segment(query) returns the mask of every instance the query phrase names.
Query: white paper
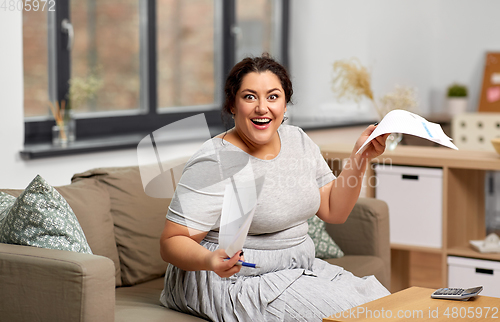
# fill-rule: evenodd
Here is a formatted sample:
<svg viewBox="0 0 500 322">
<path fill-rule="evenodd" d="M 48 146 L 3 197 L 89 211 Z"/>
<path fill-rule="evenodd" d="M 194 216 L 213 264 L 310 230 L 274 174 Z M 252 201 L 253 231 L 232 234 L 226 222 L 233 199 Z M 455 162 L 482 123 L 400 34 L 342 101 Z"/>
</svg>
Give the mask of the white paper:
<svg viewBox="0 0 500 322">
<path fill-rule="evenodd" d="M 226 185 L 220 222 L 219 239 L 219 244 L 221 248 L 225 250 L 227 255 L 231 257 L 242 249 L 252 221 L 257 203 L 257 188 L 254 181 L 243 183 L 239 182 L 236 186 L 234 182 Z"/>
<path fill-rule="evenodd" d="M 453 140 L 445 134 L 439 124 L 433 123 L 418 115 L 404 110 L 393 110 L 386 115 L 379 123 L 377 127 L 363 144 L 357 152 L 358 153 L 362 152 L 368 144 L 376 137 L 389 133 L 400 133 L 414 135 L 434 142 L 453 149 L 458 150 L 458 148 L 450 141 Z"/>
</svg>

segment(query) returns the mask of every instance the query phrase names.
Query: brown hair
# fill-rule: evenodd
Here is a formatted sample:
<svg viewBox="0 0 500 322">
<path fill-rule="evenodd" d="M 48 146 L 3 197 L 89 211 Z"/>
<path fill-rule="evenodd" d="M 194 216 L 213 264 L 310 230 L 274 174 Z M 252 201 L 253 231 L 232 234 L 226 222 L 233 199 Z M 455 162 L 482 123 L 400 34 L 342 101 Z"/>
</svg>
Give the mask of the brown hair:
<svg viewBox="0 0 500 322">
<path fill-rule="evenodd" d="M 285 99 L 287 104 L 291 102 L 291 97 L 293 93 L 293 90 L 289 75 L 285 67 L 272 58 L 269 54 L 265 53 L 259 57 L 249 57 L 245 58 L 233 67 L 227 76 L 224 90 L 225 92 L 225 101 L 222 110 L 222 116 L 224 121 L 224 114 L 231 115 L 231 107 L 234 106 L 236 95 L 241 86 L 244 76 L 252 72 L 262 73 L 268 71 L 272 72 L 274 74 L 279 78 L 285 94 Z"/>
</svg>

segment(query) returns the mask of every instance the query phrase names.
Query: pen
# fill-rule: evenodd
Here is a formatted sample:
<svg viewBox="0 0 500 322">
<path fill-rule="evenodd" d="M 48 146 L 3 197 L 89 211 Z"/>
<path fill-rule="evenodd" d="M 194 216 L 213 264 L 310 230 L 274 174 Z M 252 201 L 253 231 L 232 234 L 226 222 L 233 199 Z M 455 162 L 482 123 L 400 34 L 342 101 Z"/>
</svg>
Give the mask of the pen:
<svg viewBox="0 0 500 322">
<path fill-rule="evenodd" d="M 246 262 L 239 260 L 238 261 L 236 264 L 237 265 L 246 267 L 255 268 L 261 268 L 255 264 Z M 227 259 L 223 259 L 226 261 L 230 259 L 231 258 L 225 258 Z"/>
</svg>

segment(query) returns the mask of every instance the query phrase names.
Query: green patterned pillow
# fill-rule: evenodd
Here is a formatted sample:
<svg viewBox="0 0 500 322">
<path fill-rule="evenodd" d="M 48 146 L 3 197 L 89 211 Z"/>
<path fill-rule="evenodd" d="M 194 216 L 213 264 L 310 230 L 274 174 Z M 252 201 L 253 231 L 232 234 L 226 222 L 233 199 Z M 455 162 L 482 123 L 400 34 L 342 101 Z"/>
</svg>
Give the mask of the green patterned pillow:
<svg viewBox="0 0 500 322">
<path fill-rule="evenodd" d="M 82 229 L 72 209 L 62 196 L 42 178 L 38 175 L 17 199 L 4 193 L 0 193 L 0 242 L 5 243 L 71 251 L 92 254 Z"/>
<path fill-rule="evenodd" d="M 10 195 L 3 192 L 0 192 L 0 227 L 4 217 L 6 217 L 8 211 L 16 199 L 15 197 Z"/>
<path fill-rule="evenodd" d="M 316 215 L 308 219 L 308 226 L 309 224 L 308 233 L 314 243 L 315 247 L 316 257 L 322 259 L 335 258 L 339 258 L 344 256 L 343 252 L 330 236 L 325 229 L 325 223 Z"/>
</svg>

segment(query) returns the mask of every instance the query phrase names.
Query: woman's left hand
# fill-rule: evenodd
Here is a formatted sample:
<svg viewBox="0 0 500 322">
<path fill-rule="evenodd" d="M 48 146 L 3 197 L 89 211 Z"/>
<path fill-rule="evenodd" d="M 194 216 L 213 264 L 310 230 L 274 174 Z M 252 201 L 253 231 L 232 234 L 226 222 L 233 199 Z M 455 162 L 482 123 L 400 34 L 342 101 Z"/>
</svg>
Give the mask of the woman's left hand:
<svg viewBox="0 0 500 322">
<path fill-rule="evenodd" d="M 386 140 L 390 133 L 375 137 L 368 145 L 367 145 L 362 153 L 362 157 L 370 160 L 382 154 L 385 150 L 385 145 Z M 365 130 L 358 139 L 356 143 L 354 148 L 353 153 L 356 153 L 359 149 L 372 133 L 375 129 L 377 125 L 369 125 Z"/>
</svg>

